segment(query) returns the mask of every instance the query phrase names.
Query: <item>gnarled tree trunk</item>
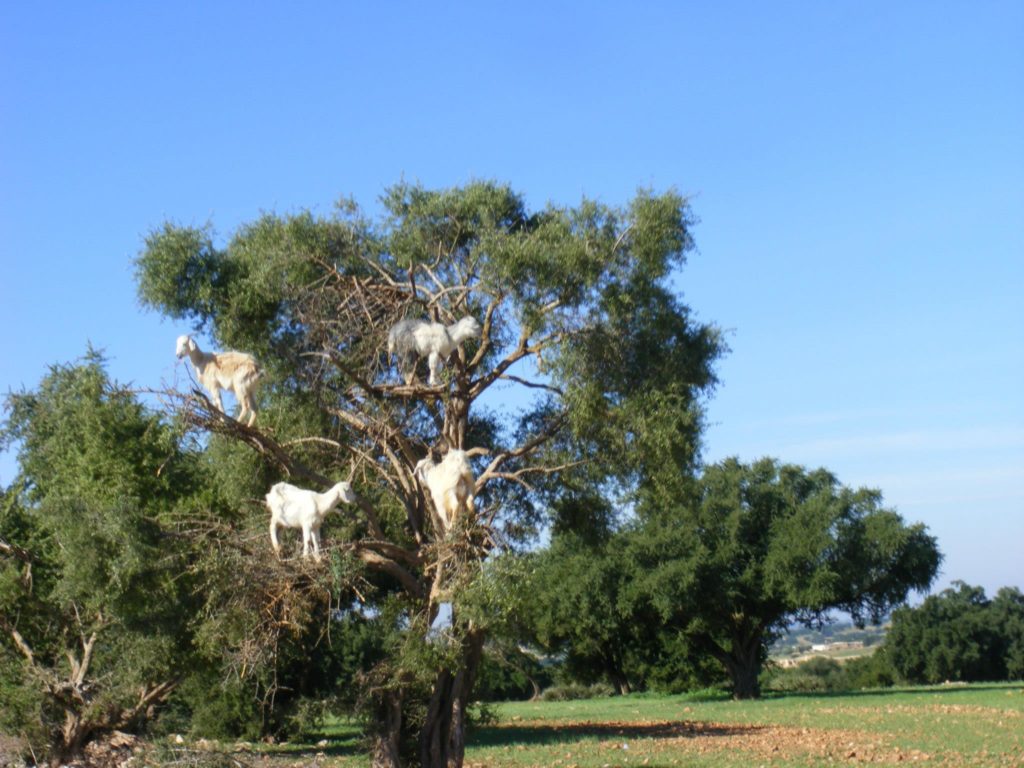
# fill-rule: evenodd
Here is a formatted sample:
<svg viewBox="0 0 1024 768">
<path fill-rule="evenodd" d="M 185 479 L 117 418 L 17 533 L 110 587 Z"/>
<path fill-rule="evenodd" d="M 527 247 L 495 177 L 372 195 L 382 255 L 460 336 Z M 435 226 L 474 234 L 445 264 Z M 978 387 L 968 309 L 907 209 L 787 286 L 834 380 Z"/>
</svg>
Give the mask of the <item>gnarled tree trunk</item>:
<svg viewBox="0 0 1024 768">
<path fill-rule="evenodd" d="M 420 765 L 424 768 L 461 768 L 464 758 L 467 711 L 474 681 L 482 656 L 484 637 L 482 632 L 471 630 L 462 640 L 462 666 L 457 670 L 441 670 L 437 677 L 420 737 Z"/>
</svg>

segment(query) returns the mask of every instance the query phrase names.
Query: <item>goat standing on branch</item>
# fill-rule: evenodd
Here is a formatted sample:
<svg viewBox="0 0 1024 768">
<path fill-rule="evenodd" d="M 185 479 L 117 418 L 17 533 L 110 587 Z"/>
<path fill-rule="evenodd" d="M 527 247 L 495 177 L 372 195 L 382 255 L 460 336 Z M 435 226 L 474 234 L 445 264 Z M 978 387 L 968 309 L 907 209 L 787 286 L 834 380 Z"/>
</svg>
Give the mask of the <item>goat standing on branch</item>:
<svg viewBox="0 0 1024 768">
<path fill-rule="evenodd" d="M 452 528 L 461 513 L 473 515 L 475 511 L 476 482 L 468 459 L 467 452 L 462 450 L 450 450 L 439 465 L 429 456 L 417 463 L 414 472 L 416 476 L 428 488 L 436 510 L 447 532 Z"/>
<path fill-rule="evenodd" d="M 255 389 L 262 372 L 255 358 L 247 353 L 231 351 L 219 353 L 207 353 L 202 351 L 190 336 L 182 335 L 177 338 L 176 356 L 179 360 L 188 355 L 196 371 L 197 378 L 210 394 L 212 402 L 217 409 L 224 413 L 220 392 L 221 388 L 233 392 L 239 401 L 240 409 L 238 416 L 240 422 L 248 412 L 247 426 L 251 426 L 256 416 Z"/>
<path fill-rule="evenodd" d="M 427 356 L 430 372 L 428 386 L 437 386 L 442 361 L 447 360 L 457 346 L 467 339 L 481 337 L 481 326 L 473 316 L 467 316 L 450 326 L 418 319 L 408 319 L 397 322 L 390 330 L 388 338 L 388 348 L 389 360 L 398 352 L 400 368 L 407 385 L 411 385 L 415 378 L 415 365 L 418 357 Z"/>
<path fill-rule="evenodd" d="M 281 481 L 274 485 L 265 497 L 267 506 L 271 513 L 270 528 L 270 537 L 275 553 L 280 558 L 280 547 L 278 536 L 278 528 L 298 528 L 302 530 L 303 538 L 303 557 L 308 557 L 310 546 L 315 560 L 320 561 L 320 528 L 326 515 L 341 502 L 352 504 L 357 500 L 350 483 L 342 481 L 323 493 L 303 489 Z"/>
</svg>

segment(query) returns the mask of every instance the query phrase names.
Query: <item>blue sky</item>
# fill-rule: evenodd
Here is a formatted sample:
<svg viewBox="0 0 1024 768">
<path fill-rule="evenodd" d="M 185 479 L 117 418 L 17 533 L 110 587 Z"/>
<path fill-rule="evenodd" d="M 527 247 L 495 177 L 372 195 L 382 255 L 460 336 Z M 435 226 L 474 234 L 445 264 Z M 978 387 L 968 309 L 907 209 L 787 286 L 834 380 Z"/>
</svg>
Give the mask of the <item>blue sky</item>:
<svg viewBox="0 0 1024 768">
<path fill-rule="evenodd" d="M 138 308 L 131 264 L 146 234 L 166 221 L 213 225 L 223 238 L 263 211 L 329 213 L 338 197 L 352 195 L 371 212 L 382 189 L 404 177 L 437 188 L 484 177 L 509 182 L 534 206 L 577 203 L 584 194 L 614 205 L 628 200 L 638 187 L 675 188 L 692 198 L 698 248 L 675 282 L 698 317 L 726 328 L 732 351 L 719 367 L 722 384 L 709 404 L 705 459 L 769 456 L 834 471 L 848 485 L 876 486 L 905 518 L 927 524 L 947 556 L 936 589 L 958 578 L 987 588 L 1024 584 L 1024 47 L 1024 4 L 1017 2 L 807 2 L 493 3 L 7 3 L 0 7 L 0 320 L 6 330 L 0 362 L 0 391 L 35 386 L 50 363 L 74 360 L 91 343 L 106 350 L 114 377 L 148 387 L 175 380 L 174 337 L 189 329 Z M 16 464 L 0 456 L 0 483 L 11 482 Z"/>
</svg>

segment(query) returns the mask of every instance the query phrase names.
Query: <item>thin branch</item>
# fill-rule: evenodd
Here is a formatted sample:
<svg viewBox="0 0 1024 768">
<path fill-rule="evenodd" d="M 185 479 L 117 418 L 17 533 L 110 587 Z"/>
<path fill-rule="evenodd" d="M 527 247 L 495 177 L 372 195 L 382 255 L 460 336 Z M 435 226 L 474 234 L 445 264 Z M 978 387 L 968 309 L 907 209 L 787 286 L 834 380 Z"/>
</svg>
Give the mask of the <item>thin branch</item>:
<svg viewBox="0 0 1024 768">
<path fill-rule="evenodd" d="M 29 551 L 17 545 L 8 542 L 0 537 L 0 553 L 12 556 L 26 564 L 31 564 L 32 557 Z"/>
<path fill-rule="evenodd" d="M 482 487 L 481 482 L 493 476 L 499 466 L 509 459 L 518 457 L 532 452 L 541 445 L 550 440 L 559 432 L 566 422 L 568 417 L 562 413 L 550 423 L 543 431 L 515 449 L 500 452 L 491 462 L 478 479 L 477 484 L 478 489 Z"/>
<path fill-rule="evenodd" d="M 559 395 L 560 396 L 564 395 L 564 391 L 559 388 L 551 385 L 529 381 L 520 377 L 508 374 L 503 374 L 498 378 L 509 380 L 527 387 L 547 390 Z"/>
<path fill-rule="evenodd" d="M 485 316 L 481 334 L 481 342 L 476 353 L 470 362 L 466 366 L 468 372 L 472 373 L 481 362 L 491 346 L 491 337 L 490 337 L 494 314 L 504 298 L 503 293 L 495 297 L 489 303 L 485 312 Z"/>
<path fill-rule="evenodd" d="M 634 224 L 630 223 L 620 234 L 616 240 L 612 247 L 612 251 L 616 250 L 625 238 L 632 228 Z"/>
<path fill-rule="evenodd" d="M 477 480 L 478 489 L 481 483 L 491 479 L 505 479 L 516 482 L 532 490 L 534 489 L 522 479 L 523 475 L 534 474 L 550 475 L 585 464 L 584 460 L 568 462 L 557 466 L 534 466 L 522 468 L 513 472 L 485 471 Z"/>
<path fill-rule="evenodd" d="M 321 437 L 311 436 L 312 437 L 298 438 L 281 443 L 281 447 L 285 448 L 308 443 L 321 443 L 342 450 L 346 449 L 346 446 L 336 441 Z"/>
</svg>

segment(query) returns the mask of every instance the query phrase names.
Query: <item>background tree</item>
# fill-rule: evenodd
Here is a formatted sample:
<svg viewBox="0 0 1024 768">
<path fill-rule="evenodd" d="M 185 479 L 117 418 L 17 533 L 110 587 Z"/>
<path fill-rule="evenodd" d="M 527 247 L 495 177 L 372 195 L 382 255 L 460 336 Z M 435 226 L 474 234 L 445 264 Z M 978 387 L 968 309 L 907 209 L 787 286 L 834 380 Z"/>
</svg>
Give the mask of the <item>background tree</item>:
<svg viewBox="0 0 1024 768">
<path fill-rule="evenodd" d="M 528 609 L 531 622 L 529 638 L 551 655 L 563 658 L 564 673 L 580 683 L 609 682 L 619 695 L 644 686 L 633 654 L 638 645 L 636 636 L 649 628 L 628 611 L 623 599 L 632 571 L 615 536 L 598 544 L 568 533 L 555 537 L 550 546 L 536 556 L 536 567 L 531 592 L 534 597 Z"/>
<path fill-rule="evenodd" d="M 536 569 L 529 592 L 534 596 L 528 607 L 529 631 L 521 637 L 543 648 L 548 654 L 564 659 L 561 673 L 580 683 L 608 682 L 620 694 L 650 688 L 675 693 L 722 682 L 722 672 L 716 661 L 694 652 L 678 628 L 664 624 L 664 616 L 677 612 L 682 570 L 693 549 L 692 538 L 683 530 L 660 529 L 655 536 L 653 527 L 635 519 L 597 538 L 592 528 L 587 536 L 557 531 L 549 547 L 535 554 Z"/>
<path fill-rule="evenodd" d="M 993 622 L 998 639 L 996 655 L 1002 659 L 1005 666 L 1005 680 L 1024 680 L 1024 596 L 1017 587 L 1004 587 L 999 590 L 990 607 Z"/>
<path fill-rule="evenodd" d="M 53 764 L 68 762 L 91 739 L 112 730 L 135 727 L 153 715 L 154 706 L 164 701 L 181 678 L 191 641 L 189 627 L 196 608 L 185 572 L 188 551 L 175 536 L 175 516 L 182 502 L 199 489 L 195 462 L 180 450 L 174 432 L 126 390 L 108 380 L 100 355 L 91 351 L 79 364 L 53 367 L 35 392 L 16 393 L 6 399 L 9 415 L 0 432 L 3 446 L 17 445 L 20 473 L 4 496 L 0 517 L 0 716 L 0 726 L 23 735 L 38 756 L 49 755 Z"/>
<path fill-rule="evenodd" d="M 258 563 L 269 575 L 259 589 L 224 590 L 222 600 L 239 607 L 236 621 L 211 630 L 242 674 L 265 676 L 265 697 L 281 690 L 280 642 L 330 636 L 331 616 L 354 602 L 378 629 L 382 654 L 360 674 L 361 705 L 370 725 L 376 765 L 396 765 L 412 754 L 424 765 L 461 765 L 467 702 L 492 614 L 467 606 L 491 552 L 527 541 L 545 513 L 582 494 L 635 497 L 671 456 L 675 477 L 692 469 L 701 421 L 701 399 L 715 382 L 710 366 L 721 349 L 715 329 L 694 322 L 665 284 L 691 247 L 687 202 L 674 194 L 640 194 L 623 210 L 584 201 L 578 208 L 530 211 L 508 187 L 480 183 L 437 193 L 403 183 L 385 193 L 382 220 L 374 225 L 347 203 L 331 218 L 265 216 L 239 230 L 223 250 L 215 246 L 208 230 L 167 226 L 149 237 L 137 265 L 142 301 L 211 333 L 218 345 L 256 353 L 268 371 L 264 406 L 254 430 L 212 411 L 201 394 L 178 398 L 187 423 L 255 451 L 243 456 L 211 437 L 209 446 L 232 458 L 240 522 L 263 514 L 245 511 L 245 500 L 284 475 L 320 488 L 339 478 L 351 478 L 360 496 L 359 512 L 329 526 L 331 565 L 320 571 L 286 562 L 268 567 L 264 556 L 239 543 L 247 524 L 214 533 L 212 551 L 237 553 L 231 572 L 247 573 Z M 389 328 L 402 317 L 428 317 L 449 325 L 468 313 L 481 321 L 484 331 L 449 360 L 442 386 L 407 385 L 388 367 L 384 352 Z M 412 472 L 417 460 L 448 448 L 476 449 L 478 515 L 448 532 Z M 454 606 L 453 625 L 439 644 L 426 632 L 444 602 Z"/>
<path fill-rule="evenodd" d="M 916 683 L 937 683 L 947 681 L 994 681 L 1020 678 L 1024 671 L 1020 665 L 1021 651 L 1024 646 L 1024 602 L 1018 589 L 1003 588 L 994 600 L 989 600 L 982 589 L 958 581 L 951 587 L 927 598 L 916 608 L 901 608 L 893 613 L 892 624 L 885 643 L 888 658 L 896 671 L 905 680 Z"/>
<path fill-rule="evenodd" d="M 610 612 L 587 621 L 633 628 L 624 634 L 637 668 L 664 688 L 664 670 L 671 669 L 705 683 L 715 678 L 705 659 L 714 658 L 728 674 L 736 698 L 748 698 L 760 695 L 759 676 L 769 645 L 794 621 L 821 627 L 833 609 L 849 612 L 856 622 L 878 621 L 912 589 L 924 589 L 934 577 L 941 555 L 922 525 L 905 525 L 899 515 L 882 507 L 878 491 L 847 489 L 825 470 L 810 471 L 766 459 L 747 466 L 733 459 L 706 468 L 689 490 L 675 488 L 669 496 L 660 480 L 650 483 L 636 523 L 616 541 L 618 569 L 629 569 Z M 574 620 L 568 610 L 552 623 L 572 627 Z M 637 631 L 654 626 L 658 631 Z"/>
</svg>

